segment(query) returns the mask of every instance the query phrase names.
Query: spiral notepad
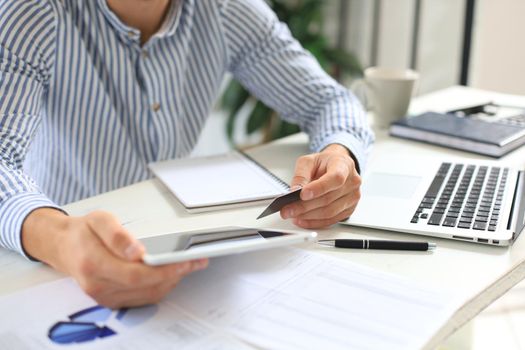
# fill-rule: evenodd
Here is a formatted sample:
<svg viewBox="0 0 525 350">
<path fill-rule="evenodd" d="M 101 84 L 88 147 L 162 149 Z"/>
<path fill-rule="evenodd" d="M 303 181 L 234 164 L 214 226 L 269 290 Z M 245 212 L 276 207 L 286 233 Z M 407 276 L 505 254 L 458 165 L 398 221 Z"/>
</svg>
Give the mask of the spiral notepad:
<svg viewBox="0 0 525 350">
<path fill-rule="evenodd" d="M 199 212 L 215 210 L 265 201 L 288 192 L 289 186 L 274 174 L 247 155 L 238 151 L 230 153 L 206 157 L 178 159 L 159 162 L 149 164 L 149 167 L 158 179 L 170 190 L 189 212 Z"/>
</svg>

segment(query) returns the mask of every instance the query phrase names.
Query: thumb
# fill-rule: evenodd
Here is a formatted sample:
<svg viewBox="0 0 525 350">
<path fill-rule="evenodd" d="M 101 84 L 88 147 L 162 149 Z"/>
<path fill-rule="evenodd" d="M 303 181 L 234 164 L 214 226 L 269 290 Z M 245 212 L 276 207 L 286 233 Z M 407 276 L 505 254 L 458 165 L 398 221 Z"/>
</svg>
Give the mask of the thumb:
<svg viewBox="0 0 525 350">
<path fill-rule="evenodd" d="M 109 213 L 101 212 L 96 212 L 88 215 L 88 222 L 93 231 L 109 250 L 115 255 L 123 259 L 130 261 L 140 261 L 145 252 L 145 249 L 142 243 L 132 236 L 120 223 L 118 219 Z"/>
<path fill-rule="evenodd" d="M 294 189 L 306 186 L 312 179 L 313 175 L 315 171 L 314 166 L 315 168 L 315 161 L 313 157 L 309 156 L 303 156 L 298 159 L 296 163 L 295 169 L 294 176 L 291 183 L 291 188 Z"/>
</svg>

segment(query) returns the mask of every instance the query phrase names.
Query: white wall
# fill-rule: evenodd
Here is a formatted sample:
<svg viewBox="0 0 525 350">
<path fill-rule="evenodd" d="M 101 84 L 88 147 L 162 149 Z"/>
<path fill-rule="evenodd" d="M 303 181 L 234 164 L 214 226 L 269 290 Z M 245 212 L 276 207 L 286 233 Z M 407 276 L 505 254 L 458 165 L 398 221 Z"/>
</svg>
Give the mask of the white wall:
<svg viewBox="0 0 525 350">
<path fill-rule="evenodd" d="M 421 74 L 418 93 L 425 93 L 458 84 L 460 72 L 465 8 L 465 0 L 421 0 L 421 13 L 416 68 Z M 349 11 L 349 32 L 347 36 L 346 48 L 352 51 L 357 55 L 365 68 L 374 64 L 371 54 L 372 50 L 373 15 L 375 4 L 380 3 L 380 17 L 376 65 L 399 68 L 409 68 L 411 63 L 411 54 L 416 0 L 342 0 L 350 2 Z M 331 4 L 326 17 L 338 19 L 336 0 L 327 0 Z M 329 32 L 333 35 L 338 21 L 328 21 L 330 25 Z"/>
<path fill-rule="evenodd" d="M 408 68 L 410 65 L 414 22 L 413 18 L 415 10 L 415 0 L 396 0 L 394 1 L 382 1 L 381 6 L 379 30 L 377 58 L 377 65 L 380 66 L 395 68 Z"/>
<path fill-rule="evenodd" d="M 525 94 L 525 0 L 478 0 L 477 5 L 474 32 L 474 41 L 472 49 L 472 57 L 470 75 L 470 85 L 480 88 L 494 90 L 506 93 Z"/>
<path fill-rule="evenodd" d="M 450 86 L 459 84 L 460 76 L 464 27 L 465 9 L 466 4 L 464 0 L 427 0 L 422 2 L 421 29 L 419 37 L 418 65 L 417 69 L 420 73 L 422 78 L 419 85 L 419 93 L 425 93 Z"/>
</svg>

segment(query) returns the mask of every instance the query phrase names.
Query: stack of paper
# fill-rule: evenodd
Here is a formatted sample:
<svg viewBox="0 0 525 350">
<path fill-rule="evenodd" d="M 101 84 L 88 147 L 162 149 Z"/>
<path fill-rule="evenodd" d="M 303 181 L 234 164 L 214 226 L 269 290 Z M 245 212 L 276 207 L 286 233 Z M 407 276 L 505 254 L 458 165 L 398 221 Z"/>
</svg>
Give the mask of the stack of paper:
<svg viewBox="0 0 525 350">
<path fill-rule="evenodd" d="M 226 257 L 213 260 L 207 270 L 195 274 L 184 280 L 167 299 L 157 306 L 112 312 L 103 308 L 93 308 L 97 305 L 79 289 L 70 278 L 43 285 L 3 298 L 0 302 L 0 349 L 7 349 L 65 349 L 57 342 L 80 341 L 75 347 L 83 347 L 111 349 L 194 349 L 245 349 L 254 347 L 280 349 L 420 349 L 454 312 L 456 304 L 450 294 L 428 287 L 420 286 L 400 278 L 357 265 L 343 262 L 298 249 L 277 249 L 268 251 Z M 87 323 L 84 329 L 76 323 Z"/>
</svg>

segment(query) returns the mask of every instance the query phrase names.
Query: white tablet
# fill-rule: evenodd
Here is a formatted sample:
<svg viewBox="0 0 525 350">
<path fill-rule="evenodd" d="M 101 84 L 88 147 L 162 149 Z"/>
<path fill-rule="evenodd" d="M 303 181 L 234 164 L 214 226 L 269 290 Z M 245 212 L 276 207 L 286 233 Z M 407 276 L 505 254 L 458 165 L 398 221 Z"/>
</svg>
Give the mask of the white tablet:
<svg viewBox="0 0 525 350">
<path fill-rule="evenodd" d="M 142 260 L 149 265 L 159 265 L 185 261 L 202 258 L 207 258 L 284 246 L 306 242 L 315 242 L 317 238 L 317 232 L 295 231 L 238 227 L 230 227 L 165 234 L 139 239 L 145 245 L 146 253 Z"/>
</svg>

